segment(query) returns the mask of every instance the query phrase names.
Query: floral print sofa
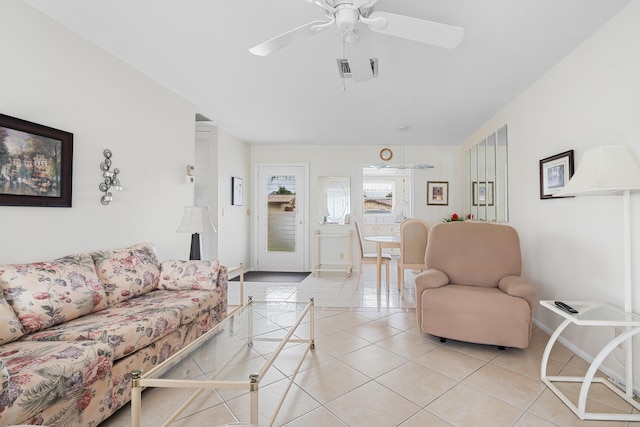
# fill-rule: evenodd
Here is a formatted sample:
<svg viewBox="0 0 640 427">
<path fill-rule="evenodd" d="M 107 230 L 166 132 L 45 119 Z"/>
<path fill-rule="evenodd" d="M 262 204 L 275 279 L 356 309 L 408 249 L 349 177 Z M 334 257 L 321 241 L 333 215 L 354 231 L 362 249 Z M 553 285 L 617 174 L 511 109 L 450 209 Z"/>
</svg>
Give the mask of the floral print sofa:
<svg viewBox="0 0 640 427">
<path fill-rule="evenodd" d="M 172 261 L 158 262 L 154 245 L 142 243 L 127 248 L 71 255 L 54 261 L 0 266 L 0 426 L 19 424 L 47 425 L 52 427 L 97 425 L 130 400 L 130 371 L 137 369 L 149 370 L 217 324 L 227 313 L 227 269 L 216 261 Z"/>
</svg>

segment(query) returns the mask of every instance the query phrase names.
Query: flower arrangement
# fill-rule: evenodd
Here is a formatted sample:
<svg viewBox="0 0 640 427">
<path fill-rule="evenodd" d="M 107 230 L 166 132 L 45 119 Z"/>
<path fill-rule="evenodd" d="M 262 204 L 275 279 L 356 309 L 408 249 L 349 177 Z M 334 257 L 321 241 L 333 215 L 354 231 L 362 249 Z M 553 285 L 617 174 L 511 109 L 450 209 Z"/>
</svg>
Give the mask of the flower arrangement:
<svg viewBox="0 0 640 427">
<path fill-rule="evenodd" d="M 465 220 L 456 213 L 453 213 L 450 217 L 446 218 L 443 218 L 443 222 L 452 222 L 459 221 L 463 221 Z"/>
<path fill-rule="evenodd" d="M 443 217 L 443 222 L 448 222 L 465 221 L 465 218 L 462 217 L 457 214 L 458 213 L 454 213 L 450 216 L 452 217 L 444 218 Z M 469 220 L 473 220 L 473 214 L 470 213 L 466 215 L 466 219 Z"/>
</svg>

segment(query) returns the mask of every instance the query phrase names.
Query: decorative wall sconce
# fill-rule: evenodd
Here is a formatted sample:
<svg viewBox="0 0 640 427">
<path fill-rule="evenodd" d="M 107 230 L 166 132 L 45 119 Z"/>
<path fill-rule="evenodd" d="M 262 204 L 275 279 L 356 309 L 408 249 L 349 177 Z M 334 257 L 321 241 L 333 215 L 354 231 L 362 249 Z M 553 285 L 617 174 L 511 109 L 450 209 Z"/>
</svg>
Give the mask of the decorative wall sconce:
<svg viewBox="0 0 640 427">
<path fill-rule="evenodd" d="M 187 172 L 185 178 L 185 183 L 190 184 L 194 184 L 195 182 L 195 175 L 194 166 L 192 165 L 187 165 Z"/>
<path fill-rule="evenodd" d="M 112 152 L 106 148 L 103 152 L 105 159 L 105 161 L 100 164 L 101 171 L 102 169 L 104 181 L 98 185 L 100 190 L 103 194 L 100 200 L 103 205 L 108 205 L 113 199 L 112 193 L 108 191 L 112 188 L 116 191 L 122 191 L 123 187 L 121 186 L 118 177 L 119 169 L 115 168 L 111 172 L 111 162 Z"/>
</svg>

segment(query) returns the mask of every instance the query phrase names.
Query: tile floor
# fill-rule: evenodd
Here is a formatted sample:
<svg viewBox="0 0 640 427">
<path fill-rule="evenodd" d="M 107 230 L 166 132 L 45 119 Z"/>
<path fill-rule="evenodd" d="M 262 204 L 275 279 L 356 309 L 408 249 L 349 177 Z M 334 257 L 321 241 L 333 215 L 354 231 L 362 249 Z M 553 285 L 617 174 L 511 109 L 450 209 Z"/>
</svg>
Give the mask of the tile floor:
<svg viewBox="0 0 640 427">
<path fill-rule="evenodd" d="M 245 296 L 252 296 L 257 300 L 305 300 L 314 296 L 316 307 L 316 349 L 306 357 L 274 425 L 290 427 L 341 426 L 391 427 L 434 426 L 524 427 L 535 426 L 640 426 L 640 422 L 581 421 L 539 380 L 540 360 L 549 335 L 535 327 L 531 344 L 527 350 L 509 349 L 501 351 L 495 347 L 451 341 L 444 343 L 417 330 L 415 318 L 415 291 L 411 274 L 407 273 L 407 287 L 404 297 L 399 296 L 393 279 L 390 291 L 376 292 L 374 267 L 366 266 L 360 286 L 356 286 L 356 279 L 333 273 L 323 273 L 318 277 L 309 276 L 302 284 L 245 283 Z M 209 391 L 204 392 L 172 426 L 215 426 L 249 419 L 247 395 L 236 393 Z M 296 354 L 300 349 L 300 345 L 287 348 L 261 386 L 260 425 L 268 425 L 269 416 L 287 382 L 286 378 L 297 363 Z M 148 389 L 143 394 L 143 426 L 157 426 L 189 397 L 194 390 L 168 389 Z M 555 374 L 584 375 L 588 366 L 584 361 L 562 346 L 555 346 L 548 368 Z M 588 411 L 628 412 L 630 407 L 594 385 L 587 407 Z M 127 405 L 103 423 L 101 427 L 130 426 L 130 409 Z M 237 282 L 230 282 L 230 304 L 239 299 Z M 576 402 L 579 389 L 567 384 L 566 393 Z M 392 263 L 392 278 L 396 269 Z"/>
</svg>

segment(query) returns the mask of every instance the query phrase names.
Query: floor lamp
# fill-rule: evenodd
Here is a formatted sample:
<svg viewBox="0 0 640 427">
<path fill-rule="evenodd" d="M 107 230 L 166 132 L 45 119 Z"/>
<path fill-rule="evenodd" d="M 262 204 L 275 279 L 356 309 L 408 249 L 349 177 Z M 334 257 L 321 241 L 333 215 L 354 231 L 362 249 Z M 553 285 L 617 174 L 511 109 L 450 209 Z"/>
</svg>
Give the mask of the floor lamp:
<svg viewBox="0 0 640 427">
<path fill-rule="evenodd" d="M 553 196 L 560 196 L 605 195 L 610 194 L 617 195 L 622 194 L 623 204 L 623 243 L 624 291 L 625 311 L 631 313 L 633 309 L 632 304 L 631 237 L 631 191 L 640 190 L 640 166 L 627 146 L 621 145 L 613 145 L 609 146 L 600 146 L 587 150 L 576 172 L 566 185 Z M 626 345 L 626 371 L 627 397 L 633 397 L 633 352 L 632 337 Z"/>
<path fill-rule="evenodd" d="M 190 260 L 201 260 L 201 246 L 199 234 L 205 232 L 218 232 L 211 221 L 209 209 L 208 207 L 185 207 L 182 220 L 176 232 L 187 232 L 192 233 L 190 256 Z"/>
</svg>

